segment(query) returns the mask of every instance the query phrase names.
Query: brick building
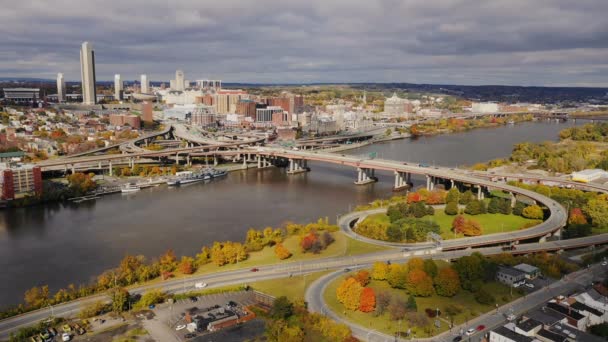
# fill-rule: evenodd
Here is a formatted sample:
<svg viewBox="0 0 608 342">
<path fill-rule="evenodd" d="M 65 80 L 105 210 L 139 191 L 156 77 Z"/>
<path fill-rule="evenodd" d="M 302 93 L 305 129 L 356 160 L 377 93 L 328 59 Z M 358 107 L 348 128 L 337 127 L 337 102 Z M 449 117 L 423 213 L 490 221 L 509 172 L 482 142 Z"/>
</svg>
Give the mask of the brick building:
<svg viewBox="0 0 608 342">
<path fill-rule="evenodd" d="M 17 197 L 28 195 L 42 195 L 42 176 L 40 167 L 29 164 L 24 164 L 12 165 L 8 163 L 0 163 L 0 178 L 1 200 L 11 200 Z"/>
</svg>

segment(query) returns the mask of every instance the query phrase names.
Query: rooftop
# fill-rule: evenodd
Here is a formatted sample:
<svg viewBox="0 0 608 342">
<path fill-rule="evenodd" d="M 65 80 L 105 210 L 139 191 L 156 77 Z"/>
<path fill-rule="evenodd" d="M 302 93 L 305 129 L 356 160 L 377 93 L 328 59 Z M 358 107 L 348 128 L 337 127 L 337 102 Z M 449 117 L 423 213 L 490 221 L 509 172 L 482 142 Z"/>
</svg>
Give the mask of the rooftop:
<svg viewBox="0 0 608 342">
<path fill-rule="evenodd" d="M 579 311 L 586 311 L 596 316 L 600 317 L 604 316 L 602 312 L 587 305 L 583 303 L 579 302 L 576 302 L 572 304 L 571 303 L 571 307 Z"/>
<path fill-rule="evenodd" d="M 528 264 L 522 263 L 512 267 L 514 268 L 521 271 L 526 273 L 530 273 L 537 272 L 539 269 L 536 267 Z"/>
<path fill-rule="evenodd" d="M 503 326 L 500 327 L 492 331 L 493 332 L 497 334 L 505 337 L 513 341 L 520 342 L 530 342 L 534 340 L 530 337 L 519 334 Z"/>
<path fill-rule="evenodd" d="M 578 321 L 584 318 L 584 316 L 573 309 L 569 307 L 565 306 L 555 303 L 550 302 L 545 306 L 550 309 L 555 311 L 558 313 L 571 318 Z"/>
<path fill-rule="evenodd" d="M 523 275 L 523 272 L 517 269 L 510 267 L 499 267 L 499 272 L 502 273 L 516 277 L 519 276 Z"/>
<path fill-rule="evenodd" d="M 541 325 L 542 325 L 542 323 L 534 319 L 531 318 L 517 324 L 517 328 L 521 329 L 522 330 L 528 332 L 532 330 Z"/>
</svg>

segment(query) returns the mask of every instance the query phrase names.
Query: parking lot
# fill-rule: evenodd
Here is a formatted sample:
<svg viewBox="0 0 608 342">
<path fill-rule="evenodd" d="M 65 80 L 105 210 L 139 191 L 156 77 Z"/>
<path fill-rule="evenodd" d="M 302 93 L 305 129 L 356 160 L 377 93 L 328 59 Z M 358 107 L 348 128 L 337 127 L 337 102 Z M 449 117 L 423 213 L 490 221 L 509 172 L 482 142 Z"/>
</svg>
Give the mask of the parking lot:
<svg viewBox="0 0 608 342">
<path fill-rule="evenodd" d="M 185 326 L 190 322 L 186 322 L 186 317 L 190 315 L 190 319 L 197 317 L 203 318 L 211 321 L 223 319 L 228 319 L 234 315 L 240 318 L 247 316 L 248 312 L 244 308 L 248 306 L 256 304 L 255 295 L 253 291 L 241 291 L 225 293 L 215 294 L 178 300 L 172 303 L 165 303 L 158 306 L 153 310 L 156 315 L 153 319 L 145 320 L 144 324 L 149 333 L 157 340 L 168 341 L 181 341 L 190 340 L 196 336 L 196 341 L 206 341 L 209 339 L 200 339 L 201 335 L 209 335 L 209 332 L 204 332 L 189 331 Z M 242 334 L 241 329 L 226 328 L 222 334 L 226 335 L 229 331 L 233 331 L 238 334 Z M 231 306 L 227 306 L 228 303 L 235 304 Z"/>
</svg>

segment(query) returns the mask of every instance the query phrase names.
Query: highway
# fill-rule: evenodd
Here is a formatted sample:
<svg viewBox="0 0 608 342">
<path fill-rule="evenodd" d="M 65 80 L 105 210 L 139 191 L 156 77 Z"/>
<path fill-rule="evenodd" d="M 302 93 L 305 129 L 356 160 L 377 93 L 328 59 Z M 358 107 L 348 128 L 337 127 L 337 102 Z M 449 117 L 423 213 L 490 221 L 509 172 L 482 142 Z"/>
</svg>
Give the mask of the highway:
<svg viewBox="0 0 608 342">
<path fill-rule="evenodd" d="M 443 251 L 432 248 L 404 252 L 398 249 L 353 256 L 341 256 L 298 262 L 288 262 L 269 265 L 261 265 L 258 272 L 252 272 L 248 269 L 230 271 L 170 280 L 154 284 L 128 288 L 131 294 L 140 294 L 150 289 L 157 288 L 170 292 L 189 290 L 194 290 L 193 285 L 197 282 L 207 282 L 210 288 L 234 284 L 241 284 L 261 280 L 287 277 L 291 274 L 300 274 L 327 270 L 369 266 L 378 261 L 383 262 L 389 260 L 393 262 L 402 262 L 414 256 L 421 257 L 430 257 L 438 259 L 453 259 L 476 252 L 480 252 L 487 255 L 503 253 L 500 247 L 489 247 L 477 249 L 465 249 L 449 251 Z M 518 245 L 517 253 L 528 253 L 546 250 L 556 250 L 574 248 L 592 245 L 608 244 L 608 233 L 585 238 Z M 0 339 L 8 338 L 10 332 L 48 318 L 52 309 L 48 307 L 0 321 Z M 53 306 L 52 310 L 55 316 L 66 316 L 76 314 L 84 306 L 99 300 L 109 300 L 108 296 L 101 294 Z"/>
</svg>

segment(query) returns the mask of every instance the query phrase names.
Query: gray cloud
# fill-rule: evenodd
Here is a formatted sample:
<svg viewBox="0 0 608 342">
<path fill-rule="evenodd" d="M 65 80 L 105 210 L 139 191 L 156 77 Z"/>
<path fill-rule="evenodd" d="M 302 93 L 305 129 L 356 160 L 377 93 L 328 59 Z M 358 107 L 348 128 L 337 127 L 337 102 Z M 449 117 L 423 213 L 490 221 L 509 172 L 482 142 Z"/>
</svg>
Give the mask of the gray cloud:
<svg viewBox="0 0 608 342">
<path fill-rule="evenodd" d="M 189 79 L 218 78 L 234 82 L 388 82 L 489 84 L 608 86 L 608 0 L 497 0 L 489 1 L 467 0 L 313 0 L 303 1 L 281 0 L 178 0 L 83 1 L 57 0 L 51 3 L 41 0 L 21 0 L 5 5 L 0 13 L 0 76 L 52 77 L 62 71 L 69 80 L 78 80 L 80 74 L 78 49 L 82 41 L 91 41 L 96 51 L 98 80 L 111 80 L 114 73 L 121 73 L 125 79 L 135 79 L 144 72 L 153 80 L 169 80 L 177 68 L 183 69 Z"/>
</svg>

